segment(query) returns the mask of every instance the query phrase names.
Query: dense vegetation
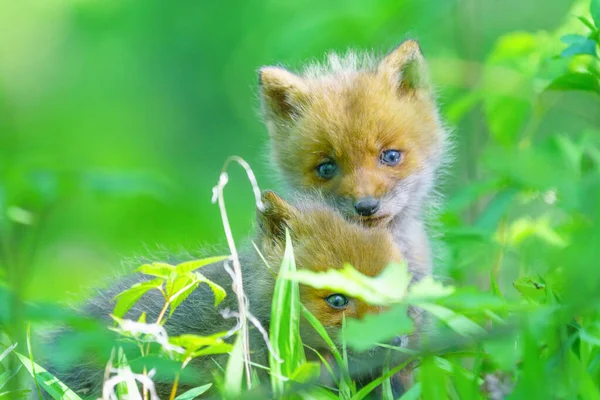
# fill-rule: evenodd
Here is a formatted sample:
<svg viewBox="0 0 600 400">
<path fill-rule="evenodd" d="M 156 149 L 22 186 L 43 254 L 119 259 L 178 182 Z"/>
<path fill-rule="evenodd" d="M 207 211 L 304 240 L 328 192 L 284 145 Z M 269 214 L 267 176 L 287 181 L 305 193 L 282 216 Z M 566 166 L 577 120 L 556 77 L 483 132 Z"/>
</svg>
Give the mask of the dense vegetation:
<svg viewBox="0 0 600 400">
<path fill-rule="evenodd" d="M 218 211 L 208 200 L 224 158 L 232 153 L 248 154 L 263 188 L 272 185 L 259 161 L 264 136 L 252 111 L 252 83 L 256 67 L 274 60 L 299 61 L 329 47 L 392 45 L 410 25 L 421 38 L 449 125 L 456 127 L 456 161 L 445 182 L 446 201 L 440 212 L 437 280 L 400 300 L 428 307 L 437 324 L 422 350 L 410 355 L 419 361 L 417 384 L 403 398 L 529 398 L 600 399 L 600 271 L 596 266 L 600 237 L 598 218 L 600 210 L 600 2 L 505 2 L 501 7 L 516 10 L 507 18 L 491 5 L 471 0 L 418 5 L 418 1 L 382 2 L 376 6 L 351 1 L 318 14 L 308 6 L 268 6 L 245 2 L 243 7 L 211 10 L 191 5 L 189 12 L 153 2 L 143 9 L 135 3 L 85 2 L 68 7 L 55 4 L 1 5 L 0 23 L 15 34 L 15 39 L 1 41 L 0 113 L 0 395 L 18 396 L 33 388 L 61 399 L 66 388 L 40 380 L 32 387 L 33 362 L 49 355 L 36 353 L 36 333 L 48 322 L 66 322 L 89 333 L 92 328 L 57 303 L 67 290 L 86 299 L 79 286 L 93 284 L 125 255 L 143 252 L 142 243 L 190 246 L 190 239 L 214 242 L 223 236 Z M 271 360 L 272 379 L 263 383 L 279 395 L 298 389 L 294 382 L 311 382 L 317 369 L 305 361 L 291 315 L 272 321 L 271 342 L 284 364 Z M 189 398 L 209 389 L 233 398 L 245 389 L 243 363 L 238 344 L 226 345 L 216 335 L 211 342 L 197 337 L 173 338 L 171 344 L 187 349 L 181 359 L 160 351 L 174 377 L 190 357 L 201 356 L 203 350 L 232 353 L 231 361 L 212 387 L 198 388 Z M 228 194 L 235 237 L 247 232 L 254 202 L 240 175 L 232 174 Z M 380 328 L 397 319 L 397 313 L 345 329 L 344 344 L 358 347 L 379 341 Z M 189 265 L 170 274 L 146 267 L 141 270 L 180 288 L 202 284 Z M 359 391 L 342 372 L 339 391 L 311 387 L 316 398 L 364 398 L 369 390 Z M 112 350 L 99 333 L 59 354 L 68 363 L 93 342 L 106 359 Z M 284 295 L 293 292 L 294 281 L 280 279 L 277 293 L 287 310 L 298 299 Z M 163 21 L 167 35 L 144 36 Z M 344 348 L 333 351 L 344 372 Z M 279 42 L 272 34 L 292 21 Z M 126 360 L 116 352 L 112 361 L 126 369 Z M 389 399 L 386 373 L 378 381 Z M 294 269 L 289 252 L 281 268 Z M 456 13 L 456 22 L 442 21 L 448 12 Z M 217 44 L 238 44 L 232 50 L 213 47 Z M 132 336 L 130 327 L 121 325 L 121 334 Z M 164 298 L 172 306 L 185 299 Z M 298 315 L 310 316 L 296 304 Z M 223 32 L 223 20 L 232 28 Z M 314 319 L 315 329 L 325 334 Z"/>
</svg>

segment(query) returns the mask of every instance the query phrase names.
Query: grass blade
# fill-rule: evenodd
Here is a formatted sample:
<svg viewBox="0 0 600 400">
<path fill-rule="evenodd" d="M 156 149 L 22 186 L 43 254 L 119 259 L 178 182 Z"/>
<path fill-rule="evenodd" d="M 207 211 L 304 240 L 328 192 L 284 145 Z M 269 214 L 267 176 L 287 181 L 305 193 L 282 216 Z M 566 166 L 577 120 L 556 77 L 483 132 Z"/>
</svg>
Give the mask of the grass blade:
<svg viewBox="0 0 600 400">
<path fill-rule="evenodd" d="M 25 356 L 18 353 L 15 354 L 29 373 L 52 398 L 56 400 L 80 400 L 82 399 L 63 383 L 43 368 Z"/>
</svg>

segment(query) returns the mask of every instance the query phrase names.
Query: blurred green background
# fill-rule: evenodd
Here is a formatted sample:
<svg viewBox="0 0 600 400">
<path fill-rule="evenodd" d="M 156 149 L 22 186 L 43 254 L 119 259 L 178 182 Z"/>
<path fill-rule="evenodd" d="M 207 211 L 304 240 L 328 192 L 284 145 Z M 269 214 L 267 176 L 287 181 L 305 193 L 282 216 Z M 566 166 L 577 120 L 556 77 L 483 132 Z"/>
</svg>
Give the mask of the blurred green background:
<svg viewBox="0 0 600 400">
<path fill-rule="evenodd" d="M 527 58 L 519 61 L 517 78 L 506 83 L 502 73 L 486 78 L 483 63 L 505 62 L 501 55 L 490 59 L 500 37 L 510 32 L 551 32 L 567 20 L 575 20 L 569 0 L 505 0 L 281 1 L 243 1 L 231 2 L 131 0 L 1 1 L 0 7 L 0 208 L 5 210 L 2 225 L 7 251 L 20 261 L 28 299 L 63 300 L 78 285 L 95 285 L 107 272 L 118 269 L 122 259 L 162 246 L 172 248 L 224 243 L 218 208 L 209 201 L 225 157 L 239 154 L 255 169 L 261 188 L 277 188 L 276 173 L 268 163 L 267 133 L 258 116 L 257 71 L 261 65 L 280 64 L 295 68 L 312 59 L 322 59 L 326 51 L 356 48 L 385 52 L 407 37 L 418 38 L 427 57 L 445 116 L 455 128 L 455 159 L 442 190 L 452 200 L 466 185 L 482 179 L 481 155 L 491 137 L 501 143 L 517 131 L 517 126 L 535 113 L 527 90 L 540 85 L 528 75 Z M 577 133 L 599 126 L 598 101 L 578 92 L 553 101 L 551 110 L 535 126 L 536 137 Z M 242 172 L 234 170 L 225 193 L 235 234 L 240 239 L 250 231 L 255 213 L 251 192 Z M 457 213 L 465 225 L 471 223 L 484 203 L 474 203 Z M 479 104 L 476 95 L 485 89 L 505 91 L 494 103 Z M 502 107 L 504 96 L 512 99 L 507 111 L 489 116 L 489 107 Z M 499 126 L 505 136 L 493 135 Z"/>
</svg>

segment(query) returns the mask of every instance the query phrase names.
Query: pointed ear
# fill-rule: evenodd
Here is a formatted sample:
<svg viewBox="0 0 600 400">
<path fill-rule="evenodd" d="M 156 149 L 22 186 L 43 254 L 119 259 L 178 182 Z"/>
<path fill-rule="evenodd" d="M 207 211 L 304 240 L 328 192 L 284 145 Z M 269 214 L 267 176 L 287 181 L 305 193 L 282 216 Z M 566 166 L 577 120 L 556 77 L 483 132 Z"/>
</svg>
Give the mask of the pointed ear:
<svg viewBox="0 0 600 400">
<path fill-rule="evenodd" d="M 259 77 L 260 93 L 264 111 L 275 115 L 275 116 L 289 120 L 293 119 L 301 114 L 302 108 L 308 99 L 308 90 L 305 83 L 302 78 L 282 68 L 276 67 L 262 67 L 259 71 Z"/>
<path fill-rule="evenodd" d="M 261 230 L 266 237 L 279 241 L 285 241 L 285 232 L 286 228 L 291 228 L 292 224 L 296 217 L 297 210 L 274 192 L 272 191 L 264 191 L 262 195 L 262 200 L 264 207 L 264 211 L 259 211 L 257 216 L 258 224 Z"/>
<path fill-rule="evenodd" d="M 405 93 L 414 91 L 420 89 L 429 89 L 429 80 L 426 66 L 424 58 L 418 42 L 414 40 L 407 40 L 402 43 L 386 56 L 380 63 L 378 67 L 378 72 L 390 77 L 397 88 L 399 93 Z"/>
</svg>

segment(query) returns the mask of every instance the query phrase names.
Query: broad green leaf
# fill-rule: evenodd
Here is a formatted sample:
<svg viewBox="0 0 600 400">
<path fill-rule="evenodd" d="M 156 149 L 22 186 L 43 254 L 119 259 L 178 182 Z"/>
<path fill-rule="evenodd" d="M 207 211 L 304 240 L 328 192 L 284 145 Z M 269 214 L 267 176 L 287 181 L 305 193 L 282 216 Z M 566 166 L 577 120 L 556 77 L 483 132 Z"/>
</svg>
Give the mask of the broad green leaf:
<svg viewBox="0 0 600 400">
<path fill-rule="evenodd" d="M 283 278 L 296 280 L 300 283 L 319 289 L 328 289 L 338 293 L 343 293 L 362 300 L 370 304 L 385 305 L 400 302 L 406 297 L 408 287 L 412 278 L 405 262 L 400 264 L 391 263 L 377 277 L 369 277 L 362 274 L 347 263 L 342 269 L 330 269 L 324 272 L 313 272 L 309 270 L 299 270 L 294 273 L 282 273 Z"/>
<path fill-rule="evenodd" d="M 137 271 L 147 275 L 149 275 L 167 279 L 170 275 L 175 269 L 175 266 L 165 263 L 157 262 L 149 264 L 145 264 L 139 267 Z"/>
<path fill-rule="evenodd" d="M 124 291 L 115 297 L 117 301 L 113 313 L 117 317 L 122 318 L 140 298 L 150 290 L 153 289 L 157 289 L 161 287 L 164 281 L 162 278 L 152 280 L 135 284 L 130 288 Z"/>
<path fill-rule="evenodd" d="M 223 261 L 230 258 L 230 256 L 216 256 L 214 257 L 210 257 L 198 260 L 189 261 L 178 264 L 175 268 L 176 272 L 181 275 L 186 274 L 200 268 Z"/>
<path fill-rule="evenodd" d="M 597 45 L 595 41 L 585 36 L 576 34 L 568 34 L 560 38 L 561 41 L 570 46 L 561 52 L 561 57 L 569 57 L 575 55 L 581 54 L 585 54 L 596 55 L 596 45 Z"/>
<path fill-rule="evenodd" d="M 170 299 L 170 303 L 169 316 L 171 316 L 182 302 L 195 290 L 196 290 L 199 285 L 199 281 L 189 281 L 189 283 L 173 295 Z"/>
<path fill-rule="evenodd" d="M 429 303 L 420 303 L 418 306 L 439 319 L 457 333 L 463 336 L 468 337 L 474 335 L 482 335 L 486 333 L 486 331 L 474 322 L 465 316 L 457 313 L 445 307 Z"/>
<path fill-rule="evenodd" d="M 386 343 L 398 335 L 410 333 L 413 328 L 413 324 L 407 313 L 407 306 L 403 305 L 395 305 L 389 311 L 385 311 L 378 314 L 369 314 L 360 320 L 356 319 L 350 319 L 347 321 L 346 334 L 346 340 L 349 346 L 360 352 L 373 348 L 376 343 Z"/>
<path fill-rule="evenodd" d="M 407 301 L 411 302 L 430 301 L 451 295 L 455 292 L 455 288 L 452 286 L 445 286 L 441 283 L 434 280 L 433 276 L 428 275 L 410 286 Z"/>
<path fill-rule="evenodd" d="M 212 383 L 210 383 L 205 385 L 191 389 L 180 395 L 174 398 L 176 399 L 173 400 L 192 400 L 201 395 L 207 391 L 212 387 Z"/>
<path fill-rule="evenodd" d="M 25 368 L 33 378 L 35 376 L 39 385 L 55 400 L 80 400 L 82 399 L 63 383 L 43 368 L 25 356 L 15 352 L 15 354 L 19 359 Z"/>
<path fill-rule="evenodd" d="M 229 356 L 226 367 L 224 381 L 224 386 L 228 398 L 233 398 L 237 399 L 240 398 L 243 388 L 244 365 L 244 361 L 242 341 L 242 336 L 238 334 L 235 341 L 233 348 Z"/>
<path fill-rule="evenodd" d="M 222 343 L 216 344 L 196 351 L 192 354 L 194 358 L 203 356 L 212 355 L 231 353 L 233 350 L 233 345 L 224 342 Z"/>
<path fill-rule="evenodd" d="M 600 94 L 600 83 L 597 77 L 590 73 L 586 72 L 570 72 L 555 79 L 547 88 L 547 90 L 556 90 L 560 91 L 569 90 L 589 91 Z"/>
<path fill-rule="evenodd" d="M 214 307 L 218 306 L 227 296 L 227 292 L 219 285 L 210 280 L 201 274 L 196 272 L 197 273 L 193 273 L 196 277 L 197 281 L 200 283 L 206 283 L 211 289 L 215 298 Z"/>
<path fill-rule="evenodd" d="M 167 297 L 167 300 L 172 301 L 176 295 L 185 288 L 195 282 L 195 276 L 191 274 L 185 274 L 181 275 L 173 272 L 165 282 L 165 293 Z"/>
<path fill-rule="evenodd" d="M 526 300 L 532 301 L 538 303 L 545 302 L 547 296 L 546 285 L 539 279 L 529 276 L 525 276 L 519 278 L 513 282 L 513 286 L 521 293 Z"/>
</svg>

